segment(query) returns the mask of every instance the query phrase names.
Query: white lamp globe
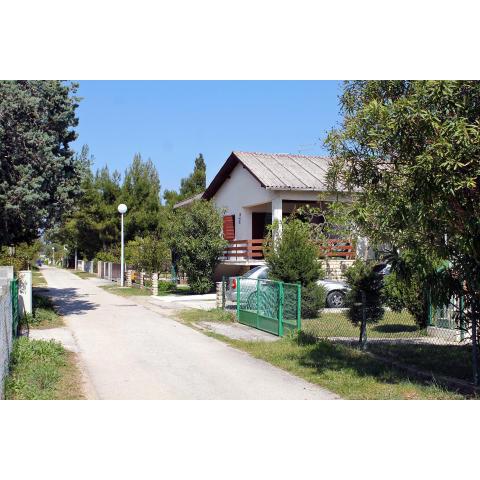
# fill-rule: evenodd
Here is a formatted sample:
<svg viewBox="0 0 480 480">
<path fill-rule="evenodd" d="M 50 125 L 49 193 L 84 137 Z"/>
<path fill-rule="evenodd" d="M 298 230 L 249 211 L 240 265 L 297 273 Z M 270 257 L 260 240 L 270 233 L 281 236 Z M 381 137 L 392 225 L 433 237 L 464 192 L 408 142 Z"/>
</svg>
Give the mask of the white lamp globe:
<svg viewBox="0 0 480 480">
<path fill-rule="evenodd" d="M 127 206 L 125 204 L 122 204 L 118 205 L 118 212 L 121 214 L 125 214 L 127 211 Z"/>
</svg>

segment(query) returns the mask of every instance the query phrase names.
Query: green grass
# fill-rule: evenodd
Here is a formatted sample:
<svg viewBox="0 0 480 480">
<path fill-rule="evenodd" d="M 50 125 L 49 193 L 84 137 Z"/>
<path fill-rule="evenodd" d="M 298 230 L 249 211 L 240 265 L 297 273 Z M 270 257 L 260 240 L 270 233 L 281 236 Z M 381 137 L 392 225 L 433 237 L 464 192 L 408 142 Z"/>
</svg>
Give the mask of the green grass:
<svg viewBox="0 0 480 480">
<path fill-rule="evenodd" d="M 97 275 L 88 272 L 73 270 L 75 271 L 70 271 L 74 274 L 79 277 L 83 279 L 92 278 L 98 278 Z"/>
<path fill-rule="evenodd" d="M 186 309 L 178 312 L 177 317 L 182 321 L 186 323 L 193 323 L 205 321 L 212 322 L 225 322 L 232 323 L 235 319 L 235 314 L 231 312 L 220 309 L 203 310 L 199 309 Z"/>
<path fill-rule="evenodd" d="M 467 345 L 405 344 L 397 344 L 369 343 L 368 350 L 377 355 L 400 362 L 427 372 L 433 375 L 440 375 L 452 377 L 467 381 L 472 381 L 472 368 L 471 357 L 472 353 L 471 346 Z"/>
<path fill-rule="evenodd" d="M 45 329 L 59 327 L 63 326 L 64 324 L 63 318 L 57 313 L 50 298 L 47 297 L 34 292 L 33 295 L 33 314 L 28 316 L 29 327 L 35 329 Z"/>
<path fill-rule="evenodd" d="M 255 357 L 266 361 L 310 382 L 324 387 L 346 399 L 463 399 L 462 395 L 445 389 L 432 382 L 424 382 L 410 377 L 405 373 L 371 357 L 361 351 L 326 341 L 312 342 L 304 340 L 304 336 L 282 338 L 275 342 L 247 341 L 235 340 L 213 333 L 206 333 L 250 354 Z"/>
<path fill-rule="evenodd" d="M 120 287 L 115 284 L 110 285 L 103 285 L 99 287 L 106 291 L 123 297 L 140 296 L 151 296 L 151 291 L 147 288 L 142 289 L 135 287 Z"/>
<path fill-rule="evenodd" d="M 385 311 L 384 317 L 376 324 L 369 324 L 367 328 L 367 336 L 370 338 L 410 338 L 424 336 L 426 335 L 426 330 L 420 328 L 416 325 L 413 317 L 407 312 L 401 312 Z M 307 333 L 318 338 L 340 337 L 355 338 L 359 338 L 359 326 L 354 326 L 347 317 L 345 311 L 339 312 L 329 312 L 325 309 L 319 319 L 305 320 L 302 321 L 302 329 Z"/>
<path fill-rule="evenodd" d="M 35 287 L 40 287 L 48 285 L 41 271 L 37 269 L 32 269 L 32 286 Z"/>
<path fill-rule="evenodd" d="M 109 292 L 123 297 L 138 296 L 151 296 L 152 292 L 150 288 L 128 287 L 120 287 L 116 284 L 109 285 L 104 285 L 99 287 Z M 190 292 L 189 288 L 184 286 L 179 286 L 171 288 L 166 288 L 170 285 L 170 283 L 166 286 L 160 286 L 158 296 L 164 296 L 176 294 L 185 295 L 189 294 Z M 166 284 L 168 282 L 162 282 Z"/>
<path fill-rule="evenodd" d="M 5 383 L 5 399 L 26 400 L 82 399 L 81 376 L 76 363 L 75 354 L 66 351 L 59 343 L 52 341 L 30 340 L 24 336 L 15 340 L 11 358 L 10 371 Z"/>
</svg>

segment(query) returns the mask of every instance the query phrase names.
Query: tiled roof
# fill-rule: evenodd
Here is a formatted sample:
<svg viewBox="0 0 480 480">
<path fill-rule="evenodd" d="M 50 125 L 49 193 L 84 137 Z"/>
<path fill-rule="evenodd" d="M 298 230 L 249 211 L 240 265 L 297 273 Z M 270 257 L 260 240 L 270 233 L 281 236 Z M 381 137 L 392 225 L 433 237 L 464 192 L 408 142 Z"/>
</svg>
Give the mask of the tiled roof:
<svg viewBox="0 0 480 480">
<path fill-rule="evenodd" d="M 237 152 L 232 152 L 237 158 L 259 181 L 265 188 L 275 190 L 302 190 L 321 191 L 327 189 L 326 180 L 326 174 L 328 170 L 330 159 L 326 157 L 318 156 L 311 156 L 288 154 L 278 154 L 247 152 Z"/>
</svg>

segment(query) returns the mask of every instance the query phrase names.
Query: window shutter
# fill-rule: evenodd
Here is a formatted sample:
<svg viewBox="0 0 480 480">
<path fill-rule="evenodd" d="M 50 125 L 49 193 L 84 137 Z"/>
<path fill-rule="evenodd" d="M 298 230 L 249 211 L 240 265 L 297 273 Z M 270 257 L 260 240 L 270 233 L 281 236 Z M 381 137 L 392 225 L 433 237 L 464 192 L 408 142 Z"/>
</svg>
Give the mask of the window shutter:
<svg viewBox="0 0 480 480">
<path fill-rule="evenodd" d="M 225 240 L 229 240 L 230 241 L 235 239 L 235 215 L 227 215 L 223 217 L 223 235 Z"/>
</svg>

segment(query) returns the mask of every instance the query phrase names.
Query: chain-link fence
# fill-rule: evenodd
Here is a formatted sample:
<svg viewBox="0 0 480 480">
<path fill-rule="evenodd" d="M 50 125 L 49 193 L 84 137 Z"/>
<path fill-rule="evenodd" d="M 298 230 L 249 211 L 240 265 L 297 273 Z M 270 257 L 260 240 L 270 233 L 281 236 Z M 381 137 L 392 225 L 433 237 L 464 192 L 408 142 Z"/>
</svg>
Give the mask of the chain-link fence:
<svg viewBox="0 0 480 480">
<path fill-rule="evenodd" d="M 0 286 L 0 399 L 3 398 L 4 379 L 8 372 L 10 354 L 12 350 L 13 337 L 12 332 L 13 315 L 12 308 L 12 298 L 9 285 Z"/>
<path fill-rule="evenodd" d="M 435 376 L 451 377 L 470 382 L 472 381 L 472 349 L 470 337 L 467 330 L 462 326 L 454 312 L 454 304 L 439 308 L 431 308 L 427 319 L 416 318 L 406 310 L 394 311 L 385 307 L 380 307 L 376 320 L 372 320 L 368 307 L 360 302 L 354 305 L 356 312 L 347 308 L 339 309 L 323 308 L 316 319 L 302 320 L 302 333 L 317 340 L 326 340 L 349 346 L 360 347 L 375 355 Z"/>
</svg>

